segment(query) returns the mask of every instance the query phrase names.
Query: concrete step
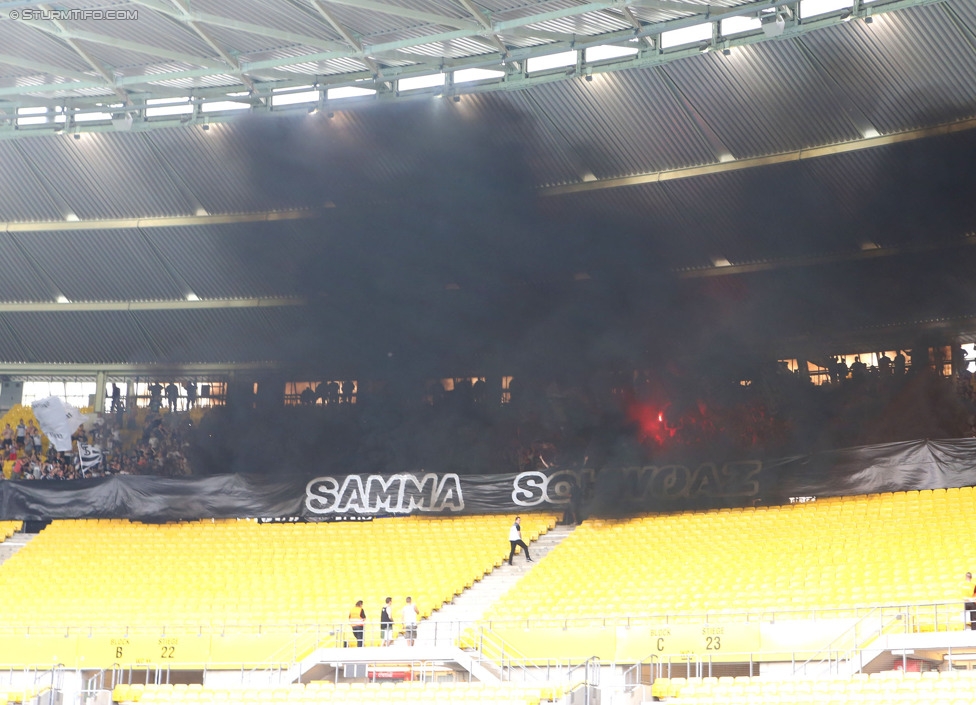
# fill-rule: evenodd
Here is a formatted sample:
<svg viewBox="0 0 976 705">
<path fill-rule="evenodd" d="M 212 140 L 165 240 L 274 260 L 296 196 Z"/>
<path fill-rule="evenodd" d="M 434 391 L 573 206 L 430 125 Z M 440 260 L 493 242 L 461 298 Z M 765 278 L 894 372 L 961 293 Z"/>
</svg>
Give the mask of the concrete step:
<svg viewBox="0 0 976 705">
<path fill-rule="evenodd" d="M 502 564 L 455 598 L 453 602 L 441 608 L 418 626 L 418 642 L 442 646 L 454 644 L 464 629 L 481 619 L 491 606 L 516 585 L 523 577 L 543 560 L 547 554 L 571 533 L 575 526 L 565 526 L 559 525 L 529 544 L 529 551 L 534 562 L 528 562 L 523 554 L 516 555 L 511 566 L 506 562 Z"/>
<path fill-rule="evenodd" d="M 9 559 L 34 538 L 39 534 L 33 534 L 18 532 L 0 544 L 0 564 Z"/>
</svg>

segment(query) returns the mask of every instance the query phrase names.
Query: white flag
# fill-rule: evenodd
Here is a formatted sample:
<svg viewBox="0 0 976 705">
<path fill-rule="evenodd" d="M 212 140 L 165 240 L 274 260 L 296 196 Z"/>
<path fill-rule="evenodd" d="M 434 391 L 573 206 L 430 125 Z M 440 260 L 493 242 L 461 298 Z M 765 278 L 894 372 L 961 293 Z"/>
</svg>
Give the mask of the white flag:
<svg viewBox="0 0 976 705">
<path fill-rule="evenodd" d="M 32 402 L 33 412 L 41 429 L 58 452 L 68 452 L 72 451 L 71 436 L 85 418 L 78 409 L 65 403 L 62 399 L 52 396 Z"/>
<path fill-rule="evenodd" d="M 100 446 L 83 443 L 79 443 L 78 447 L 77 464 L 82 473 L 89 470 L 96 468 L 101 464 L 103 458 L 103 454 Z"/>
</svg>

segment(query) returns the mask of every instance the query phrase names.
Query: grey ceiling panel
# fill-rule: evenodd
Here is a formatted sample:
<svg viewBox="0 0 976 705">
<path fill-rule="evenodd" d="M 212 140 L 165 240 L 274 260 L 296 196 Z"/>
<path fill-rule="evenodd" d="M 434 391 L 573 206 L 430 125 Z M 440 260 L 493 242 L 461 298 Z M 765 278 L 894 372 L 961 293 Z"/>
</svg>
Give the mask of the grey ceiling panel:
<svg viewBox="0 0 976 705">
<path fill-rule="evenodd" d="M 23 140 L 19 144 L 25 157 L 45 178 L 47 188 L 57 192 L 78 218 L 89 219 L 191 215 L 195 208 L 157 165 L 153 152 L 147 148 L 146 135 L 134 133 L 100 133 L 82 135 L 80 140 L 66 135 L 52 136 L 46 139 Z"/>
<path fill-rule="evenodd" d="M 83 231 L 12 233 L 11 237 L 19 248 L 30 254 L 35 263 L 70 301 L 105 301 L 172 300 L 181 298 L 186 294 L 138 230 L 128 230 L 87 230 Z"/>
<path fill-rule="evenodd" d="M 876 17 L 873 23 L 853 22 L 844 27 L 810 34 L 804 38 L 819 59 L 842 84 L 846 92 L 882 134 L 886 134 L 976 116 L 976 39 L 953 23 L 945 8 L 937 4 Z M 973 3 L 959 3 L 952 6 L 963 8 Z"/>
<path fill-rule="evenodd" d="M 225 309 L 207 309 L 183 311 L 141 311 L 133 314 L 142 329 L 146 330 L 159 347 L 158 360 L 165 362 L 254 362 L 278 359 L 282 348 L 287 346 L 289 337 L 296 328 L 300 313 L 291 307 L 281 309 L 259 308 Z"/>
<path fill-rule="evenodd" d="M 201 227 L 147 229 L 143 231 L 155 249 L 200 298 L 226 298 L 292 296 L 300 293 L 295 270 L 307 264 L 308 247 L 303 247 L 303 240 L 310 236 L 305 229 L 315 227 L 312 222 L 300 221 L 296 223 L 254 223 Z"/>
<path fill-rule="evenodd" d="M 0 221 L 26 222 L 49 221 L 62 221 L 66 214 L 31 166 L 21 150 L 31 140 L 0 142 Z"/>
<path fill-rule="evenodd" d="M 802 39 L 737 48 L 728 57 L 716 52 L 661 68 L 674 80 L 678 88 L 735 158 L 745 158 L 856 139 L 861 135 L 839 104 L 836 83 L 807 58 L 798 45 Z M 840 32 L 846 27 L 828 29 Z"/>
<path fill-rule="evenodd" d="M 14 338 L 18 346 L 26 352 L 27 357 L 5 361 L 9 362 L 26 360 L 42 363 L 117 363 L 152 362 L 156 357 L 155 350 L 134 324 L 128 312 L 43 312 L 21 313 L 3 312 L 0 316 L 0 322 Z"/>
</svg>

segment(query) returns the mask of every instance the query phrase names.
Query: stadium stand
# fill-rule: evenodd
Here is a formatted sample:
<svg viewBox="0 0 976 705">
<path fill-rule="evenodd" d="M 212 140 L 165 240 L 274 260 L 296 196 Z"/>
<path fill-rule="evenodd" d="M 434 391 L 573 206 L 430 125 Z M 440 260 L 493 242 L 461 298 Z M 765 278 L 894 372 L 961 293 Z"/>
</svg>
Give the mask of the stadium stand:
<svg viewBox="0 0 976 705">
<path fill-rule="evenodd" d="M 117 686 L 113 691 L 113 700 L 120 703 L 136 702 L 157 705 L 189 705 L 203 702 L 226 703 L 354 703 L 362 704 L 398 702 L 406 705 L 428 703 L 459 705 L 476 705 L 484 703 L 494 703 L 508 705 L 537 705 L 551 695 L 551 688 L 513 683 L 492 684 L 478 683 L 425 683 L 421 682 L 387 683 L 374 686 L 363 684 L 312 682 L 307 684 L 291 684 L 285 687 L 241 689 L 217 689 L 201 687 L 197 684 Z"/>
<path fill-rule="evenodd" d="M 694 679 L 658 679 L 652 690 L 654 698 L 682 705 L 750 705 L 759 702 L 769 705 L 813 705 L 825 703 L 832 705 L 893 704 L 915 705 L 928 704 L 960 705 L 971 702 L 976 684 L 975 671 L 917 672 L 886 671 L 872 674 L 857 674 L 851 677 L 807 678 L 717 677 Z"/>
<path fill-rule="evenodd" d="M 971 557 L 968 544 L 976 526 L 976 492 L 970 487 L 828 498 L 784 506 L 757 507 L 585 522 L 500 601 L 485 618 L 527 656 L 545 653 L 566 657 L 581 657 L 580 647 L 618 662 L 628 660 L 621 639 L 608 639 L 606 627 L 706 622 L 728 625 L 751 622 L 757 614 L 775 615 L 776 620 L 853 619 L 880 605 L 915 605 L 911 627 L 917 631 L 950 631 L 964 628 L 958 585 Z M 582 642 L 564 637 L 575 630 L 593 635 Z M 715 650 L 730 651 L 733 640 L 720 639 Z M 540 629 L 504 628 L 508 620 Z M 746 640 L 744 650 L 759 650 L 759 642 Z M 794 640 L 793 651 L 805 648 Z M 634 651 L 628 658 L 643 658 Z M 601 567 L 595 580 L 594 565 Z"/>
<path fill-rule="evenodd" d="M 379 645 L 378 617 L 385 595 L 394 596 L 397 618 L 405 596 L 412 596 L 422 619 L 501 564 L 508 554 L 507 531 L 512 515 L 439 518 L 405 517 L 367 522 L 262 524 L 254 520 L 218 520 L 165 524 L 143 524 L 120 520 L 75 520 L 54 522 L 0 568 L 0 589 L 7 597 L 0 609 L 5 636 L 0 661 L 5 664 L 21 663 L 37 652 L 23 650 L 20 637 L 73 627 L 86 634 L 109 634 L 104 640 L 79 640 L 75 654 L 62 642 L 58 660 L 102 664 L 162 658 L 195 662 L 234 660 L 261 661 L 263 645 L 272 650 L 291 639 L 297 627 L 318 637 L 306 646 L 352 640 L 345 626 L 351 605 L 363 598 L 367 610 L 366 645 Z M 241 648 L 219 651 L 215 641 L 206 647 L 204 638 L 161 644 L 157 640 L 161 630 L 171 638 L 220 632 L 220 642 L 233 642 L 233 633 L 250 635 L 237 642 Z M 523 534 L 532 541 L 555 525 L 556 515 L 536 514 L 523 517 Z M 268 638 L 269 627 L 287 627 L 281 639 L 260 641 L 255 633 Z M 148 649 L 148 655 L 137 656 L 138 648 Z M 140 648 L 139 635 L 149 640 Z"/>
</svg>

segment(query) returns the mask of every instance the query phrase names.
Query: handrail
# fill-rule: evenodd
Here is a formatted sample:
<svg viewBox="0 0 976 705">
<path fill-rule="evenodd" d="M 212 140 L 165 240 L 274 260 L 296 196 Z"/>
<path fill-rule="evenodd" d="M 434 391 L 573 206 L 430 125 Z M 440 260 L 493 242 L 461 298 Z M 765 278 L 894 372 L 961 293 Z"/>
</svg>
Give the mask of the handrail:
<svg viewBox="0 0 976 705">
<path fill-rule="evenodd" d="M 878 611 L 881 607 L 875 607 L 847 629 L 839 635 L 835 637 L 822 648 L 815 652 L 813 656 L 808 659 L 798 666 L 794 665 L 794 675 L 800 672 L 801 668 L 805 672 L 806 667 L 816 660 L 821 654 L 839 650 L 834 646 L 842 639 L 846 639 L 853 631 L 854 641 L 852 649 L 844 649 L 845 651 L 856 650 L 858 645 L 857 636 L 857 632 L 858 628 Z M 821 658 L 819 662 L 824 661 Z"/>
<path fill-rule="evenodd" d="M 821 663 L 829 658 L 830 652 L 838 652 L 845 651 L 849 653 L 863 653 L 864 648 L 869 643 L 885 632 L 888 626 L 894 622 L 905 620 L 905 612 L 897 611 L 888 623 L 885 622 L 885 607 L 876 607 L 841 634 L 836 637 L 823 648 L 818 651 L 809 659 L 798 666 L 794 665 L 794 675 L 802 671 L 806 673 L 806 668 L 815 661 Z M 870 638 L 863 642 L 858 640 L 858 630 L 869 618 L 873 618 L 875 612 L 880 612 L 880 625 L 876 632 L 871 631 Z M 845 649 L 838 648 L 834 646 L 842 639 L 846 639 L 852 631 L 854 640 L 852 646 Z M 816 659 L 823 653 L 827 653 L 827 659 Z"/>
<path fill-rule="evenodd" d="M 248 671 L 246 679 L 242 672 L 242 681 L 255 679 L 262 674 L 272 675 L 277 670 L 280 683 L 282 669 L 280 668 L 282 663 L 288 663 L 288 667 L 284 670 L 289 673 L 301 660 L 303 655 L 312 652 L 321 642 L 320 635 L 317 631 L 313 633 L 309 632 L 296 633 L 292 642 L 284 645 L 277 651 L 270 655 L 263 667 L 257 667 Z M 287 651 L 291 651 L 291 659 L 287 660 L 281 657 Z M 295 676 L 300 677 L 300 673 Z"/>
<path fill-rule="evenodd" d="M 592 627 L 628 627 L 652 625 L 707 623 L 718 621 L 784 621 L 792 619 L 816 619 L 841 618 L 852 611 L 914 607 L 958 607 L 961 615 L 962 600 L 948 600 L 922 603 L 873 603 L 836 607 L 803 607 L 782 609 L 702 611 L 633 614 L 621 617 L 596 616 L 548 617 L 525 619 L 460 620 L 437 622 L 438 626 L 452 625 L 471 626 L 485 624 L 494 629 L 504 626 L 525 629 Z M 74 633 L 88 635 L 130 633 L 151 633 L 165 636 L 169 634 L 193 634 L 276 633 L 301 629 L 340 634 L 348 627 L 344 622 L 324 622 L 271 621 L 259 624 L 232 623 L 191 625 L 141 624 L 137 626 L 38 624 L 27 627 L 0 626 L 0 635 L 57 633 L 67 637 Z M 367 621 L 367 635 L 379 630 L 378 621 Z"/>
</svg>

